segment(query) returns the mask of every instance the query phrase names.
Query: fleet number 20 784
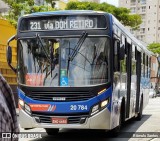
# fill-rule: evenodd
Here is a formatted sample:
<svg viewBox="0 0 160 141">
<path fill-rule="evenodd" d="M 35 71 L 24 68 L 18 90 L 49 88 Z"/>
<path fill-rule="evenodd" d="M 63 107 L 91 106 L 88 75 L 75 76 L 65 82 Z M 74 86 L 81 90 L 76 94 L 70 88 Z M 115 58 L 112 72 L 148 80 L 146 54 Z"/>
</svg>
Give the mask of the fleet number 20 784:
<svg viewBox="0 0 160 141">
<path fill-rule="evenodd" d="M 76 110 L 82 110 L 80 111 L 87 110 L 88 109 L 87 105 L 70 105 L 70 110 L 73 110 L 71 111 Z"/>
</svg>

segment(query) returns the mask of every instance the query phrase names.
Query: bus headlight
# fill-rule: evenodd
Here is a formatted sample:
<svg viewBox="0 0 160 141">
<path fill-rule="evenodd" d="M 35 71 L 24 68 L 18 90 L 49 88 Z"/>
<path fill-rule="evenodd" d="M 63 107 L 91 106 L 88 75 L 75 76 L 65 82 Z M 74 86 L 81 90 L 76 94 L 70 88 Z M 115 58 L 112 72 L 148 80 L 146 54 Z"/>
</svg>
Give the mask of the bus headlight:
<svg viewBox="0 0 160 141">
<path fill-rule="evenodd" d="M 93 107 L 91 111 L 91 116 L 99 112 L 99 104 L 98 104 L 94 106 Z"/>
<path fill-rule="evenodd" d="M 26 108 L 24 108 L 27 113 L 30 114 L 31 114 L 31 112 L 30 105 L 29 107 L 26 103 L 24 107 Z"/>
<path fill-rule="evenodd" d="M 93 106 L 91 110 L 91 114 L 90 115 L 92 116 L 96 114 L 102 110 L 109 104 L 110 100 L 109 96 L 106 100 L 104 100 L 97 104 Z"/>
<path fill-rule="evenodd" d="M 22 108 L 23 110 L 24 106 L 24 101 L 20 99 L 19 100 L 19 104 L 20 108 Z"/>
<path fill-rule="evenodd" d="M 104 106 L 108 105 L 109 101 L 109 98 L 101 102 L 101 108 L 106 107 Z"/>
</svg>

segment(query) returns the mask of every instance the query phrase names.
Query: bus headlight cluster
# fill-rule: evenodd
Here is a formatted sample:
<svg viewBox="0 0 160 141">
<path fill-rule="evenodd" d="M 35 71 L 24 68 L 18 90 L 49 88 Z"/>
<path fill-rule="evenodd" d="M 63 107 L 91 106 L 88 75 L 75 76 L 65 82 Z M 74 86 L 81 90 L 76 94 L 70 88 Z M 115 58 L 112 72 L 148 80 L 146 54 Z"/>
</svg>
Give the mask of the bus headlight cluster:
<svg viewBox="0 0 160 141">
<path fill-rule="evenodd" d="M 101 104 L 101 108 L 106 107 L 104 106 L 108 105 L 109 101 L 109 99 L 102 101 Z"/>
<path fill-rule="evenodd" d="M 29 114 L 31 114 L 31 110 L 29 105 L 25 104 L 24 107 L 25 111 Z"/>
<path fill-rule="evenodd" d="M 105 99 L 107 100 L 102 101 L 99 103 L 93 106 L 91 110 L 91 116 L 95 115 L 97 113 L 106 107 L 109 103 L 109 98 Z"/>
<path fill-rule="evenodd" d="M 19 99 L 19 108 L 24 110 L 26 113 L 31 114 L 31 111 L 30 106 L 25 103 L 24 102 L 23 100 Z"/>
<path fill-rule="evenodd" d="M 98 104 L 94 106 L 93 107 L 91 111 L 91 116 L 99 112 L 99 104 Z"/>
<path fill-rule="evenodd" d="M 18 107 L 24 109 L 24 101 L 20 99 L 19 100 L 19 106 L 21 107 Z"/>
</svg>

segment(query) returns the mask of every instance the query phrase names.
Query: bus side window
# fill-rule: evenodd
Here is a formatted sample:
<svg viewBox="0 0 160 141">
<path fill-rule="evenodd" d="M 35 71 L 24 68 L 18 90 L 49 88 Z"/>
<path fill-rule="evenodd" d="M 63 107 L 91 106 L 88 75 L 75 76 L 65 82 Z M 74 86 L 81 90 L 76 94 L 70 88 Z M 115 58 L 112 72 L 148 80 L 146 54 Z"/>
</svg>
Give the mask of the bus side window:
<svg viewBox="0 0 160 141">
<path fill-rule="evenodd" d="M 149 64 L 148 62 L 148 66 L 149 70 L 148 69 L 149 73 L 148 71 L 149 75 L 148 73 L 148 78 L 150 78 L 151 70 L 151 57 L 149 57 L 148 60 Z"/>
<path fill-rule="evenodd" d="M 148 54 L 146 57 L 146 77 L 148 78 L 149 73 L 148 75 L 149 72 L 148 69 L 148 62 L 149 64 L 148 59 Z"/>
<path fill-rule="evenodd" d="M 120 53 L 118 53 L 120 49 L 120 41 L 116 39 L 115 38 L 114 47 L 114 72 L 119 71 L 120 71 L 120 66 L 119 55 L 118 54 Z"/>
<path fill-rule="evenodd" d="M 146 56 L 144 52 L 143 54 L 143 77 L 145 77 L 145 70 L 146 68 L 145 64 Z"/>
<path fill-rule="evenodd" d="M 124 48 L 120 50 L 122 51 L 121 52 L 123 51 L 122 55 L 123 53 L 123 57 L 120 61 L 121 72 L 126 73 L 126 56 L 127 58 L 126 53 L 127 55 L 126 50 L 126 39 L 124 35 L 122 33 L 121 40 L 121 49 L 122 47 Z"/>
</svg>

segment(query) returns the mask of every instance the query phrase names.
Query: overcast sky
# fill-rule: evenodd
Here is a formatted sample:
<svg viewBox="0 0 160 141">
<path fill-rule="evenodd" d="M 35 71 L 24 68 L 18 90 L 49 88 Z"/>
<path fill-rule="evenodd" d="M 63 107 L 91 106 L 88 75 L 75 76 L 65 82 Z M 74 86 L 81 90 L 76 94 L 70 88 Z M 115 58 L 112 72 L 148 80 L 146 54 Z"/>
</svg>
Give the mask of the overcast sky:
<svg viewBox="0 0 160 141">
<path fill-rule="evenodd" d="M 101 1 L 106 2 L 110 4 L 114 5 L 118 7 L 118 0 L 103 0 Z"/>
</svg>

